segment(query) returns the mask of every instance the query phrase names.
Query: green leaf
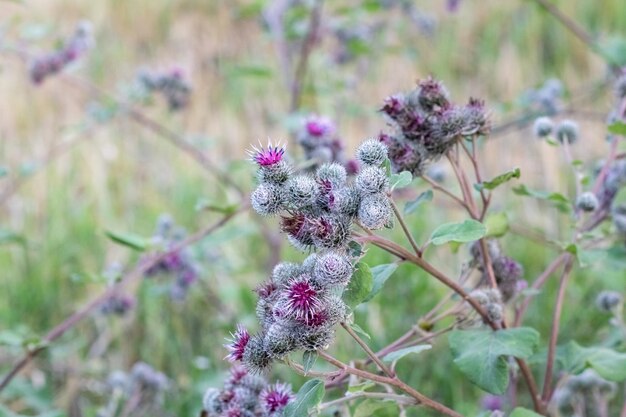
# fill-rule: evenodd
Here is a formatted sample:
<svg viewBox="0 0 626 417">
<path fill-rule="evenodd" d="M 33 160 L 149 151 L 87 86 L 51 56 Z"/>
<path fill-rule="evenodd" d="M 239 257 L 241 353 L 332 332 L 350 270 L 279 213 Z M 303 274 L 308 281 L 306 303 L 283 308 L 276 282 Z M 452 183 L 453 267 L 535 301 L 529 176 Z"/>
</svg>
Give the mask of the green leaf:
<svg viewBox="0 0 626 417">
<path fill-rule="evenodd" d="M 10 244 L 14 243 L 22 245 L 26 243 L 26 238 L 22 235 L 20 235 L 10 230 L 6 229 L 0 229 L 0 244 Z"/>
<path fill-rule="evenodd" d="M 347 392 L 350 393 L 361 392 L 376 386 L 376 384 L 370 381 L 359 384 L 350 386 L 349 385 Z"/>
<path fill-rule="evenodd" d="M 466 220 L 461 223 L 447 223 L 440 226 L 434 230 L 429 240 L 436 245 L 440 245 L 451 241 L 456 242 L 468 242 L 477 240 L 485 236 L 487 231 L 486 226 L 475 220 Z"/>
<path fill-rule="evenodd" d="M 455 363 L 471 382 L 488 392 L 499 395 L 504 393 L 509 381 L 509 373 L 507 359 L 508 355 L 520 358 L 529 358 L 539 343 L 539 333 L 533 329 L 522 327 L 495 331 L 487 330 L 476 330 L 454 331 L 449 336 L 449 342 Z"/>
<path fill-rule="evenodd" d="M 308 416 L 311 409 L 318 406 L 325 394 L 324 382 L 319 379 L 314 379 L 306 382 L 300 389 L 297 394 L 295 399 L 286 406 L 283 412 L 284 417 L 299 417 Z"/>
<path fill-rule="evenodd" d="M 609 380 L 619 382 L 626 380 L 626 353 L 621 353 L 611 349 L 603 347 L 583 347 L 572 341 L 566 345 L 560 346 L 557 350 L 557 360 L 566 372 L 577 374 L 590 366 L 602 377 Z"/>
<path fill-rule="evenodd" d="M 474 185 L 474 187 L 478 192 L 484 189 L 488 190 L 492 190 L 498 187 L 498 186 L 515 178 L 520 178 L 521 172 L 519 168 L 515 168 L 514 170 L 511 170 L 497 176 L 489 181 L 484 181 L 480 183 Z"/>
<path fill-rule="evenodd" d="M 304 376 L 308 373 L 315 363 L 318 357 L 318 352 L 315 350 L 306 350 L 303 354 L 303 364 Z"/>
<path fill-rule="evenodd" d="M 383 401 L 370 399 L 366 399 L 366 400 L 362 402 L 356 407 L 353 417 L 371 417 L 375 415 L 374 413 L 381 410 L 386 409 L 392 409 L 396 410 L 392 415 L 397 415 L 397 405 L 396 403 L 389 401 Z"/>
<path fill-rule="evenodd" d="M 390 177 L 390 183 L 391 185 L 390 190 L 398 189 L 403 188 L 407 186 L 411 183 L 413 178 L 411 173 L 407 171 L 403 171 L 398 174 L 392 174 Z"/>
<path fill-rule="evenodd" d="M 241 65 L 233 67 L 228 74 L 235 77 L 241 77 L 264 78 L 272 78 L 272 70 L 270 67 L 262 65 L 251 64 L 249 65 Z"/>
<path fill-rule="evenodd" d="M 489 215 L 485 220 L 485 225 L 487 229 L 486 237 L 502 237 L 508 232 L 509 228 L 509 223 L 508 218 L 506 212 L 498 212 Z"/>
<path fill-rule="evenodd" d="M 4 166 L 0 166 L 0 178 L 4 177 L 4 176 L 8 175 L 8 169 Z"/>
<path fill-rule="evenodd" d="M 389 158 L 386 158 L 384 162 L 383 163 L 382 167 L 385 171 L 387 177 L 390 177 L 391 175 L 391 163 Z"/>
<path fill-rule="evenodd" d="M 371 291 L 363 301 L 366 302 L 370 300 L 379 293 L 390 276 L 394 273 L 398 266 L 396 263 L 388 264 L 378 265 L 370 269 L 373 277 L 373 282 Z"/>
<path fill-rule="evenodd" d="M 233 214 L 237 210 L 238 206 L 237 204 L 227 204 L 219 205 L 221 204 L 216 204 L 205 198 L 200 198 L 195 206 L 195 211 L 211 211 L 221 213 L 226 215 Z"/>
<path fill-rule="evenodd" d="M 129 247 L 135 250 L 141 251 L 145 251 L 149 244 L 149 240 L 140 236 L 132 234 L 124 233 L 120 233 L 107 230 L 105 232 L 106 236 L 115 242 L 121 245 Z"/>
<path fill-rule="evenodd" d="M 613 134 L 624 136 L 626 136 L 626 123 L 619 121 L 613 123 L 608 126 L 608 131 Z"/>
<path fill-rule="evenodd" d="M 357 258 L 363 255 L 364 253 L 363 248 L 362 250 L 362 245 L 355 241 L 351 241 L 348 243 L 349 255 L 356 258 Z"/>
<path fill-rule="evenodd" d="M 433 346 L 424 344 L 425 345 L 418 345 L 402 349 L 392 352 L 388 354 L 383 357 L 383 361 L 389 363 L 400 360 L 400 359 L 409 354 L 415 353 L 416 354 L 428 350 Z"/>
<path fill-rule="evenodd" d="M 599 50 L 601 54 L 609 64 L 620 67 L 626 65 L 626 38 L 619 36 L 612 36 L 602 42 L 599 47 Z"/>
<path fill-rule="evenodd" d="M 533 190 L 523 184 L 513 188 L 513 192 L 518 195 L 531 197 L 550 202 L 554 204 L 556 208 L 563 212 L 570 212 L 572 204 L 569 199 L 563 195 L 559 193 L 553 192 L 551 193 L 549 192 Z"/>
<path fill-rule="evenodd" d="M 350 323 L 349 325 L 351 329 L 355 331 L 357 333 L 365 337 L 370 340 L 371 340 L 371 336 L 361 328 L 358 324 L 354 323 Z"/>
<path fill-rule="evenodd" d="M 404 208 L 404 213 L 409 214 L 413 213 L 420 205 L 426 202 L 432 201 L 433 197 L 433 190 L 428 190 L 423 192 L 414 200 L 407 203 Z"/>
<path fill-rule="evenodd" d="M 373 282 L 372 273 L 368 265 L 362 262 L 356 263 L 356 268 L 346 289 L 343 294 L 343 300 L 349 307 L 353 308 L 362 303 L 367 297 L 371 291 L 373 286 Z"/>
<path fill-rule="evenodd" d="M 509 417 L 541 417 L 541 415 L 536 413 L 535 412 L 525 408 L 520 407 L 516 407 L 511 413 Z"/>
</svg>

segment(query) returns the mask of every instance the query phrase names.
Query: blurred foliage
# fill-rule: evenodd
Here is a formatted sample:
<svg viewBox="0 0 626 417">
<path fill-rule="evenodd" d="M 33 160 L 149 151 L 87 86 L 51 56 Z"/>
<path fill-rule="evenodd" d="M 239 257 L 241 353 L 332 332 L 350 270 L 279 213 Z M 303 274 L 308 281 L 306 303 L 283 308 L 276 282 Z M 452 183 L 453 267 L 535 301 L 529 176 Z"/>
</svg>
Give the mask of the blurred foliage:
<svg viewBox="0 0 626 417">
<path fill-rule="evenodd" d="M 131 97 L 129 86 L 140 67 L 180 65 L 192 76 L 192 107 L 179 114 L 168 113 L 162 102 L 148 100 L 143 110 L 206 151 L 212 161 L 248 191 L 253 188 L 252 168 L 243 162 L 247 145 L 269 137 L 287 138 L 290 86 L 262 12 L 271 1 L 236 0 L 128 1 L 77 2 L 56 0 L 45 2 L 0 1 L 0 86 L 4 102 L 0 115 L 0 188 L 18 179 L 24 184 L 0 208 L 0 373 L 6 372 L 25 347 L 107 287 L 103 272 L 116 262 L 130 269 L 139 256 L 107 239 L 106 230 L 121 231 L 148 238 L 160 213 L 167 213 L 192 233 L 221 215 L 205 208 L 234 205 L 237 195 L 151 132 L 131 123 L 114 103 L 94 102 L 87 94 L 53 78 L 38 88 L 29 83 L 25 67 L 11 49 L 21 43 L 39 51 L 55 47 L 79 19 L 90 19 L 95 26 L 96 47 L 86 60 L 69 71 L 125 98 Z M 385 127 L 376 111 L 386 95 L 411 87 L 414 80 L 432 74 L 444 80 L 455 97 L 477 96 L 487 100 L 496 126 L 519 116 L 521 95 L 554 76 L 564 81 L 568 100 L 584 93 L 587 100 L 579 103 L 586 140 L 577 151 L 588 168 L 603 154 L 608 91 L 593 89 L 606 78 L 607 68 L 603 56 L 615 63 L 625 63 L 626 5 L 622 0 L 554 2 L 600 41 L 602 55 L 591 51 L 530 1 L 464 0 L 456 13 L 446 12 L 444 2 L 410 2 L 434 23 L 427 31 L 403 9 L 384 6 L 392 1 L 340 0 L 324 4 L 325 31 L 310 57 L 301 110 L 327 114 L 335 119 L 349 148 Z M 182 303 L 169 299 L 162 279 L 146 280 L 136 287 L 137 307 L 125 318 L 95 316 L 86 320 L 45 351 L 1 396 L 0 416 L 93 416 L 104 401 L 101 385 L 111 370 L 127 370 L 140 359 L 166 374 L 176 386 L 165 398 L 166 415 L 197 416 L 205 388 L 220 385 L 228 367 L 222 342 L 238 321 L 254 326 L 255 287 L 268 274 L 271 251 L 264 230 L 277 230 L 276 221 L 246 214 L 197 244 L 194 250 L 205 257 L 199 280 Z M 500 186 L 495 208 L 508 211 L 510 224 L 532 225 L 528 230 L 558 241 L 569 233 L 569 224 L 558 211 L 532 199 L 519 197 L 510 189 L 523 179 L 523 194 L 549 200 L 573 189 L 553 147 L 530 142 L 528 129 L 495 135 L 483 149 L 487 179 L 520 166 L 522 178 Z M 401 264 L 372 301 L 355 309 L 355 321 L 370 337 L 374 351 L 400 336 L 447 292 L 424 272 Z M 463 381 L 444 336 L 428 351 L 404 358 L 398 374 L 409 384 L 467 416 L 479 413 L 481 390 Z M 560 339 L 588 346 L 605 339 L 610 329 L 607 316 L 590 307 L 601 289 L 624 290 L 624 271 L 611 264 L 595 263 L 593 272 L 580 268 L 569 286 Z M 415 200 L 428 186 L 416 180 L 403 194 L 412 203 L 407 219 L 419 242 L 426 241 L 438 223 L 461 220 L 441 195 Z M 524 265 L 526 279 L 534 279 L 558 252 L 512 230 L 503 237 L 504 249 Z M 557 281 L 551 280 L 533 302 L 524 324 L 537 330 L 545 346 Z M 306 32 L 311 4 L 305 2 L 286 16 L 287 40 L 297 43 Z M 465 245 L 451 255 L 448 245 L 433 250 L 435 262 L 456 277 L 468 255 Z M 339 358 L 362 357 L 358 347 L 341 333 L 333 350 Z M 371 266 L 394 262 L 389 255 L 372 247 L 364 259 Z M 75 139 L 77 143 L 50 163 L 41 163 L 51 148 Z M 299 386 L 305 381 L 283 366 L 276 366 L 274 376 Z M 303 256 L 284 244 L 281 257 L 301 260 Z M 348 39 L 342 51 L 335 35 L 343 30 Z M 397 415 L 395 409 L 376 411 L 376 416 Z M 400 230 L 386 233 L 402 242 Z M 410 416 L 435 414 L 411 409 Z M 93 346 L 102 343 L 106 346 L 99 353 Z"/>
</svg>

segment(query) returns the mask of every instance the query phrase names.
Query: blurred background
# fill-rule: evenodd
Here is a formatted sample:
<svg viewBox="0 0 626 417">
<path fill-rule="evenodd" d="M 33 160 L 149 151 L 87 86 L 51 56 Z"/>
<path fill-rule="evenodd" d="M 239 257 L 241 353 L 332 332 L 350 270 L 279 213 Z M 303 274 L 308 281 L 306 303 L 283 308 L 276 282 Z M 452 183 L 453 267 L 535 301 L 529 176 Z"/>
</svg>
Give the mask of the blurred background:
<svg viewBox="0 0 626 417">
<path fill-rule="evenodd" d="M 558 148 L 536 141 L 529 128 L 537 114 L 552 114 L 556 120 L 568 117 L 580 123 L 582 140 L 573 149 L 574 157 L 590 170 L 606 151 L 606 118 L 612 104 L 609 64 L 626 65 L 626 4 L 622 0 L 553 2 L 591 35 L 597 49 L 591 48 L 530 0 L 436 1 L 328 0 L 324 3 L 259 0 L 208 0 L 0 1 L 0 350 L 0 373 L 5 374 L 28 346 L 36 346 L 46 332 L 103 291 L 142 256 L 106 237 L 106 230 L 150 238 L 163 224 L 192 233 L 213 222 L 241 201 L 231 181 L 245 193 L 254 189 L 254 167 L 246 159 L 246 148 L 270 138 L 288 143 L 288 152 L 296 159 L 303 153 L 292 140 L 303 115 L 316 114 L 332 118 L 349 156 L 360 141 L 385 130 L 385 121 L 378 112 L 385 96 L 413 88 L 416 81 L 431 75 L 444 81 L 454 101 L 465 102 L 469 96 L 484 99 L 490 111 L 494 134 L 484 142 L 481 162 L 488 178 L 518 166 L 525 185 L 570 195 L 574 189 Z M 198 416 L 204 389 L 221 385 L 226 369 L 224 339 L 239 321 L 254 328 L 255 287 L 278 259 L 302 260 L 303 256 L 281 242 L 275 221 L 246 212 L 190 249 L 196 281 L 183 291 L 175 286 L 176 279 L 161 273 L 128 288 L 133 305 L 124 315 L 95 313 L 50 346 L 0 394 L 0 416 L 94 416 L 108 403 L 105 382 L 113 370 L 127 371 L 140 360 L 165 374 L 170 382 L 157 416 Z M 416 269 L 403 265 L 379 296 L 356 314 L 358 324 L 372 335 L 371 345 L 378 349 L 404 333 L 446 290 Z M 568 221 L 557 210 L 513 194 L 507 185 L 495 196 L 495 210 L 510 209 L 511 232 L 502 240 L 506 249 L 524 265 L 527 279 L 532 280 L 558 251 L 542 247 L 541 240 L 559 240 Z M 454 367 L 444 338 L 402 371 L 405 380 L 467 416 L 478 414 L 481 392 L 467 383 Z M 623 272 L 600 266 L 599 272 L 578 272 L 565 307 L 562 334 L 581 343 L 595 341 L 608 319 L 591 310 L 583 322 L 570 320 L 575 309 L 592 301 L 601 288 L 623 289 Z M 34 83 L 33 60 L 62 48 L 86 21 L 94 42 L 60 72 Z M 409 218 L 412 229 L 422 242 L 436 224 L 464 216 L 438 195 Z M 166 73 L 184 81 L 183 102 L 149 91 L 145 79 Z M 555 289 L 550 284 L 528 313 L 528 324 L 548 335 L 547 305 Z M 443 247 L 434 252 L 433 262 L 456 276 L 468 251 L 451 254 Z M 361 357 L 358 349 L 342 334 L 333 349 L 338 358 Z M 274 375 L 299 387 L 303 380 L 284 366 L 276 366 Z M 365 258 L 370 265 L 392 261 L 386 254 L 372 248 Z M 192 145 L 196 153 L 182 150 L 167 134 Z M 406 199 L 428 187 L 417 182 Z M 150 127 L 144 116 L 169 130 Z M 203 164 L 220 173 L 217 179 Z M 444 166 L 440 175 L 451 178 Z"/>
</svg>

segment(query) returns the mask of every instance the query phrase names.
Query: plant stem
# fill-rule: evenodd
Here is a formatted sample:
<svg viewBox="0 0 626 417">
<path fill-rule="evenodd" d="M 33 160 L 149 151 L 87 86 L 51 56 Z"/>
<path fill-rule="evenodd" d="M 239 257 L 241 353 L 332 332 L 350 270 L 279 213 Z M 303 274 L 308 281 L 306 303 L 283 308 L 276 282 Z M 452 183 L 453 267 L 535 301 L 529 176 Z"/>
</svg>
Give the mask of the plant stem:
<svg viewBox="0 0 626 417">
<path fill-rule="evenodd" d="M 412 234 L 409 230 L 396 204 L 391 196 L 388 197 L 395 215 L 412 247 L 414 250 L 416 255 L 420 257 L 422 256 L 422 252 L 419 248 Z"/>
<path fill-rule="evenodd" d="M 551 333 L 549 343 L 547 360 L 544 381 L 542 396 L 542 399 L 547 403 L 550 399 L 552 391 L 551 386 L 553 369 L 561 314 L 568 280 L 574 263 L 572 258 L 570 256 L 566 263 L 560 280 L 556 303 L 553 316 Z"/>
<path fill-rule="evenodd" d="M 546 0 L 531 0 L 555 18 L 565 27 L 580 40 L 584 43 L 594 52 L 598 53 L 599 49 L 594 40 L 589 33 L 575 21 L 567 16 L 551 3 Z"/>
<path fill-rule="evenodd" d="M 347 402 L 357 399 L 362 398 L 368 398 L 384 400 L 390 400 L 407 405 L 417 405 L 416 400 L 410 397 L 395 394 L 379 392 L 366 392 L 358 392 L 339 398 L 335 400 L 320 404 L 319 409 L 322 410 L 328 408 Z"/>
<path fill-rule="evenodd" d="M 308 31 L 305 38 L 302 43 L 298 64 L 297 64 L 291 87 L 290 112 L 294 112 L 300 108 L 302 93 L 302 88 L 307 71 L 309 58 L 318 37 L 319 27 L 320 29 L 323 0 L 316 0 L 310 15 Z"/>
<path fill-rule="evenodd" d="M 539 290 L 545 283 L 552 273 L 553 273 L 564 263 L 568 260 L 571 255 L 568 253 L 563 253 L 552 261 L 552 262 L 535 280 L 531 286 L 531 289 L 535 290 Z M 513 326 L 516 327 L 521 325 L 524 316 L 534 295 L 530 294 L 526 298 L 517 312 L 515 321 Z"/>
<path fill-rule="evenodd" d="M 463 417 L 462 415 L 450 409 L 444 405 L 420 393 L 402 381 L 397 378 L 391 378 L 374 374 L 366 371 L 351 367 L 341 362 L 323 351 L 318 351 L 320 356 L 328 362 L 340 369 L 344 370 L 348 373 L 372 381 L 393 386 L 399 389 L 417 400 L 418 403 L 448 416 L 455 417 Z"/>
<path fill-rule="evenodd" d="M 381 360 L 369 347 L 345 322 L 341 322 L 340 324 L 361 347 L 375 364 L 386 374 L 391 378 L 395 378 L 395 373 L 381 361 Z"/>
<path fill-rule="evenodd" d="M 452 199 L 460 205 L 466 209 L 469 210 L 469 209 L 465 202 L 460 198 L 444 187 L 440 185 L 435 181 L 426 175 L 423 175 L 420 177 L 430 184 L 432 188 L 443 193 Z"/>
</svg>

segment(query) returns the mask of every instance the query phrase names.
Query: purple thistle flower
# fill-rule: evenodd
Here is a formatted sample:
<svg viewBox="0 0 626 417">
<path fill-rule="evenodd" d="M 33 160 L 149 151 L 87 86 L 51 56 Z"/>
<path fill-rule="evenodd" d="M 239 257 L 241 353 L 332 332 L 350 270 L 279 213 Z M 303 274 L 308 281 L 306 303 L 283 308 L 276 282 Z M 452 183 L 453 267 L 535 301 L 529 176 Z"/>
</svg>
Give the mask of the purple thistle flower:
<svg viewBox="0 0 626 417">
<path fill-rule="evenodd" d="M 232 404 L 224 413 L 224 417 L 243 417 L 243 412 L 241 408 L 238 404 Z"/>
<path fill-rule="evenodd" d="M 350 159 L 345 163 L 345 167 L 348 174 L 349 175 L 354 175 L 359 172 L 359 162 L 355 159 Z"/>
<path fill-rule="evenodd" d="M 306 276 L 290 280 L 285 287 L 282 296 L 283 297 L 280 310 L 283 310 L 282 313 L 295 318 L 308 324 L 312 320 L 315 315 L 321 308 L 321 303 L 318 292 L 313 286 Z"/>
<path fill-rule="evenodd" d="M 503 397 L 499 396 L 487 394 L 483 397 L 482 402 L 482 408 L 491 411 L 495 411 L 502 410 L 504 405 L 503 402 Z"/>
<path fill-rule="evenodd" d="M 331 133 L 334 129 L 332 123 L 329 119 L 322 117 L 312 116 L 306 120 L 305 125 L 306 130 L 309 135 L 316 137 L 320 137 Z"/>
<path fill-rule="evenodd" d="M 267 148 L 260 145 L 257 147 L 253 147 L 251 151 L 248 152 L 252 160 L 260 166 L 265 167 L 274 165 L 282 161 L 284 156 L 285 148 L 279 144 L 275 146 L 268 142 Z"/>
<path fill-rule="evenodd" d="M 293 394 L 289 385 L 282 383 L 277 383 L 264 389 L 259 396 L 263 409 L 268 413 L 273 413 L 281 411 L 293 398 Z"/>
<path fill-rule="evenodd" d="M 248 374 L 247 370 L 242 366 L 233 366 L 230 371 L 230 376 L 227 381 L 227 383 L 234 385 L 238 385 Z"/>
<path fill-rule="evenodd" d="M 460 3 L 460 0 L 447 0 L 446 5 L 446 6 L 448 12 L 453 12 L 457 11 L 458 8 Z"/>
<path fill-rule="evenodd" d="M 401 95 L 394 95 L 387 97 L 384 101 L 383 107 L 379 110 L 386 114 L 393 119 L 394 119 L 400 115 L 404 109 L 405 106 L 404 101 L 404 97 Z"/>
<path fill-rule="evenodd" d="M 258 286 L 255 290 L 260 299 L 266 299 L 270 297 L 277 289 L 277 287 L 273 280 L 267 280 Z"/>
<path fill-rule="evenodd" d="M 229 350 L 229 354 L 226 357 L 229 361 L 233 362 L 242 360 L 244 353 L 246 347 L 250 339 L 250 335 L 248 331 L 242 325 L 238 325 L 235 333 L 233 334 L 231 333 L 232 338 L 229 344 L 223 345 Z"/>
</svg>

